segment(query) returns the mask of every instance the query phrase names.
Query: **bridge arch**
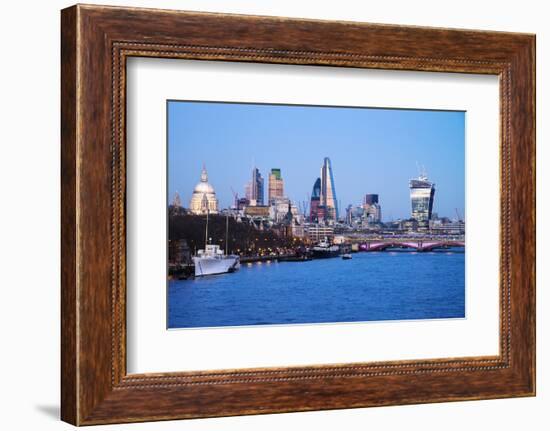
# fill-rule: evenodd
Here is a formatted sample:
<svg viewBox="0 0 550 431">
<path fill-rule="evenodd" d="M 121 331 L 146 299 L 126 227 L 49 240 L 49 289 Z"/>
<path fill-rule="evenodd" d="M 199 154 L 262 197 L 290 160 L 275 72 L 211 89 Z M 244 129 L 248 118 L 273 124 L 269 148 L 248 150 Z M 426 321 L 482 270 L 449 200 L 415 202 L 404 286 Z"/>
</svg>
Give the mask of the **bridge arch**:
<svg viewBox="0 0 550 431">
<path fill-rule="evenodd" d="M 428 252 L 437 249 L 442 249 L 452 247 L 464 247 L 464 241 L 446 241 L 424 240 L 406 240 L 402 241 L 382 240 L 377 241 L 370 241 L 360 245 L 360 250 L 365 251 L 384 251 L 390 248 L 403 248 L 415 250 L 421 252 Z"/>
</svg>

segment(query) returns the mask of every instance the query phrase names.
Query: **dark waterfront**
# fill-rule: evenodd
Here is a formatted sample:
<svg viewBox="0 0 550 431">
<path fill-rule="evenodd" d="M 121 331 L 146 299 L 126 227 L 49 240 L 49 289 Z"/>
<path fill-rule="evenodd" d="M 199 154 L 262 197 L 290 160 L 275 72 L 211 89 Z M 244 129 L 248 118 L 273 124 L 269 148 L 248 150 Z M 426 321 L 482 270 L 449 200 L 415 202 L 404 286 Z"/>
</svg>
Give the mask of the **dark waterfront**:
<svg viewBox="0 0 550 431">
<path fill-rule="evenodd" d="M 395 251 L 355 253 L 350 261 L 339 258 L 313 260 L 308 262 L 270 262 L 243 264 L 240 270 L 234 273 L 183 280 L 168 281 L 168 328 L 186 328 L 281 324 L 291 324 L 447 318 L 463 318 L 465 314 L 465 279 L 464 248 L 429 252 Z"/>
</svg>

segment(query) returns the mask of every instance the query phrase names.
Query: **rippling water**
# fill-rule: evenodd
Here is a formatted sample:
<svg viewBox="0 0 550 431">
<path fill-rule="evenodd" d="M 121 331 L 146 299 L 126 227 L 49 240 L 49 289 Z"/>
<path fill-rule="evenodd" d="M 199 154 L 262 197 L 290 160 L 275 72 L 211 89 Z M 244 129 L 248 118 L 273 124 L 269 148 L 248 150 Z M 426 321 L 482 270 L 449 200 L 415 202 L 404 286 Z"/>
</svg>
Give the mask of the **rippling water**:
<svg viewBox="0 0 550 431">
<path fill-rule="evenodd" d="M 465 316 L 465 281 L 464 251 L 458 250 L 421 253 L 406 251 L 396 251 L 356 253 L 350 261 L 338 258 L 317 260 L 306 262 L 280 262 L 244 264 L 236 273 L 197 278 L 193 280 L 170 281 L 168 288 L 168 328 L 178 328 L 307 323 L 446 318 L 460 318 Z"/>
</svg>

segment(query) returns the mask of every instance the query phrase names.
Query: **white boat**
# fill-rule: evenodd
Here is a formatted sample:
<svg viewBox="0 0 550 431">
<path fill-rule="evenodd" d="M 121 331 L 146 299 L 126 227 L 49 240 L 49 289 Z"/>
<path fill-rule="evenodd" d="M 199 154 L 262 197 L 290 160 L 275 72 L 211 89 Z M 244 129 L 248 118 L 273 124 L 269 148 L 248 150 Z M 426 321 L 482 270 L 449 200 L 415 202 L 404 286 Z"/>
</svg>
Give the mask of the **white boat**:
<svg viewBox="0 0 550 431">
<path fill-rule="evenodd" d="M 195 277 L 210 275 L 221 274 L 232 272 L 240 268 L 240 257 L 236 255 L 227 255 L 228 231 L 229 222 L 228 221 L 228 216 L 226 216 L 226 252 L 224 253 L 217 244 L 208 244 L 208 229 L 209 213 L 207 210 L 205 236 L 205 248 L 198 251 L 196 256 L 193 257 Z"/>
<path fill-rule="evenodd" d="M 221 274 L 236 271 L 240 266 L 240 260 L 238 255 L 225 255 L 218 245 L 214 244 L 207 244 L 204 250 L 199 250 L 197 254 L 193 259 L 195 270 L 195 277 L 210 275 Z"/>
</svg>

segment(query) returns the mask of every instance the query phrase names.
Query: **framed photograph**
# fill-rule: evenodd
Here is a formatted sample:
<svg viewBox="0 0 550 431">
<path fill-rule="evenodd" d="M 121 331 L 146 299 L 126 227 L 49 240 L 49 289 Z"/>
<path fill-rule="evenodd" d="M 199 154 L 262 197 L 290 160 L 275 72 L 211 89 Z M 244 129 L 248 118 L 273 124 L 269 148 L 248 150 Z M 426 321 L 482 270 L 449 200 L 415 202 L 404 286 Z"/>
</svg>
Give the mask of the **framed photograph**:
<svg viewBox="0 0 550 431">
<path fill-rule="evenodd" d="M 535 35 L 81 5 L 62 10 L 62 401 L 62 420 L 83 425 L 528 396 L 535 395 Z"/>
<path fill-rule="evenodd" d="M 167 103 L 168 135 L 168 288 L 167 327 L 171 329 L 405 320 L 465 318 L 465 179 L 465 112 L 377 108 L 206 102 L 171 100 Z M 407 167 L 415 157 L 431 161 L 438 188 L 421 165 Z"/>
</svg>

